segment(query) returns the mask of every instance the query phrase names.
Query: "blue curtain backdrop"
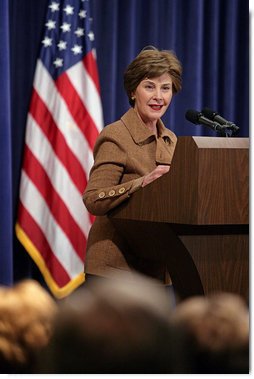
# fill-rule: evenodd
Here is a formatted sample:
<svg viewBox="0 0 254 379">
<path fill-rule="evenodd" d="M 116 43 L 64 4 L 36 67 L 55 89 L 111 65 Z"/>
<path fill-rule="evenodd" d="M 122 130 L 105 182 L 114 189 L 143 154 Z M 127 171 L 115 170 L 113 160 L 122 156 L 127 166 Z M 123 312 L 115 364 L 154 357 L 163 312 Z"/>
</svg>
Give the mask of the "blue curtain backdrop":
<svg viewBox="0 0 254 379">
<path fill-rule="evenodd" d="M 234 121 L 240 128 L 239 136 L 249 136 L 249 5 L 247 0 L 91 0 L 99 72 L 105 125 L 119 118 L 129 107 L 127 98 L 123 88 L 123 73 L 128 64 L 145 45 L 153 45 L 161 49 L 173 49 L 183 64 L 183 90 L 175 97 L 171 106 L 164 118 L 165 124 L 179 136 L 186 135 L 214 135 L 213 131 L 204 127 L 191 124 L 185 120 L 186 109 L 193 108 L 199 110 L 206 106 L 216 110 L 227 119 Z M 0 5 L 0 58 L 1 92 L 0 155 L 1 175 L 0 198 L 1 202 L 0 241 L 0 283 L 10 283 L 25 277 L 32 276 L 42 281 L 39 272 L 14 235 L 13 226 L 16 219 L 20 174 L 24 142 L 26 118 L 30 99 L 34 70 L 41 42 L 41 36 L 48 0 L 1 0 Z"/>
<path fill-rule="evenodd" d="M 205 106 L 209 106 L 240 126 L 242 135 L 248 135 L 248 45 L 248 0 L 130 0 L 126 1 L 116 0 L 94 0 L 94 21 L 98 60 L 101 82 L 105 124 L 110 123 L 121 115 L 129 105 L 123 89 L 122 80 L 123 72 L 128 64 L 145 45 L 153 45 L 162 49 L 173 49 L 183 64 L 183 91 L 175 97 L 173 103 L 164 120 L 168 126 L 178 135 L 214 135 L 212 131 L 205 130 L 201 127 L 196 127 L 185 120 L 185 111 L 190 108 L 199 110 Z"/>
<path fill-rule="evenodd" d="M 0 81 L 1 85 L 0 100 L 0 161 L 0 215 L 1 213 L 0 222 L 0 283 L 7 285 L 12 284 L 13 274 L 13 234 L 12 211 L 12 162 L 11 139 L 11 113 L 10 102 L 11 98 L 10 87 L 10 55 L 9 32 L 9 21 L 8 0 L 2 0 L 0 3 L 0 44 L 1 48 L 0 61 Z"/>
</svg>

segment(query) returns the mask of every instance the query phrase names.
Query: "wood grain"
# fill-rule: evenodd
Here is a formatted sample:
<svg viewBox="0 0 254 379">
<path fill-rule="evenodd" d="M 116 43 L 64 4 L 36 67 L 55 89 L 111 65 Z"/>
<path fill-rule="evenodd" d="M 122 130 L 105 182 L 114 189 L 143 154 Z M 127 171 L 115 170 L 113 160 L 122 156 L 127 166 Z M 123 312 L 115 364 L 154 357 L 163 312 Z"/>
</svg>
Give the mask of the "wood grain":
<svg viewBox="0 0 254 379">
<path fill-rule="evenodd" d="M 115 227 L 125 240 L 133 254 L 150 259 L 156 264 L 161 263 L 167 265 L 176 292 L 180 299 L 195 295 L 199 295 L 219 291 L 225 291 L 238 293 L 248 301 L 249 293 L 249 233 L 248 229 L 249 219 L 249 142 L 248 138 L 199 137 L 180 137 L 177 143 L 170 172 L 132 195 L 130 199 L 113 211 L 109 216 Z"/>
</svg>

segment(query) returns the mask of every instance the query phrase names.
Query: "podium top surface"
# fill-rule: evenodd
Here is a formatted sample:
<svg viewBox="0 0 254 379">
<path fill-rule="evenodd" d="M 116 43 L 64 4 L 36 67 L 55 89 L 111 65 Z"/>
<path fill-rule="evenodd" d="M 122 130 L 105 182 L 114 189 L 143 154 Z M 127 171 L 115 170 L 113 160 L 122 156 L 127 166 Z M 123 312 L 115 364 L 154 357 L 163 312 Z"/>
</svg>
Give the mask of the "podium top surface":
<svg viewBox="0 0 254 379">
<path fill-rule="evenodd" d="M 249 147 L 249 138 L 226 137 L 210 137 L 196 136 L 191 137 L 196 144 L 198 148 L 207 148 L 205 149 L 214 148 L 221 148 L 225 149 L 229 148 L 239 148 L 248 149 Z M 191 138 L 189 137 L 179 137 L 180 139 L 183 138 Z"/>
</svg>

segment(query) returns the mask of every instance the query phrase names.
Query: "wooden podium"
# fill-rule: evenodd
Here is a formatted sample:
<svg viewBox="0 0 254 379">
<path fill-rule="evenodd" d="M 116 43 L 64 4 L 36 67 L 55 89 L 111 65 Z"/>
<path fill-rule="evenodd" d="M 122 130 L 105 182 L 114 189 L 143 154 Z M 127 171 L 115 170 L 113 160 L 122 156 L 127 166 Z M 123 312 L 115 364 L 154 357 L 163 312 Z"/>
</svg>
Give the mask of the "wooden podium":
<svg viewBox="0 0 254 379">
<path fill-rule="evenodd" d="M 114 210 L 109 216 L 115 227 L 128 243 L 132 253 L 156 261 L 161 260 L 167 264 L 175 291 L 179 300 L 195 295 L 207 294 L 212 292 L 223 291 L 238 293 L 248 302 L 249 290 L 249 249 L 248 245 L 249 237 L 248 231 L 249 217 L 248 191 L 249 175 L 249 138 L 208 137 L 179 137 L 169 173 L 133 194 L 129 199 Z"/>
</svg>

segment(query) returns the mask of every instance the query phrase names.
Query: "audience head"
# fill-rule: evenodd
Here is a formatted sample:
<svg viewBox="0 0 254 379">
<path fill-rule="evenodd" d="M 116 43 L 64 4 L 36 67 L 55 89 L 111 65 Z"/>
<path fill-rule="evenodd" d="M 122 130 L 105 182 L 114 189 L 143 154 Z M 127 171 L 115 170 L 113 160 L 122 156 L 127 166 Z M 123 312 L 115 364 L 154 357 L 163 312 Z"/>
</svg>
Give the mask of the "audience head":
<svg viewBox="0 0 254 379">
<path fill-rule="evenodd" d="M 246 304 L 240 296 L 230 293 L 216 293 L 205 297 L 192 297 L 178 304 L 171 316 L 171 322 L 175 325 L 185 330 L 186 334 L 191 337 L 194 355 L 194 365 L 193 370 L 197 373 L 248 373 L 249 357 L 249 312 Z"/>
<path fill-rule="evenodd" d="M 170 300 L 162 285 L 153 280 L 133 273 L 103 279 L 97 279 L 78 290 L 60 303 L 60 310 L 53 336 L 41 359 L 42 363 L 40 373 L 70 373 L 74 374 L 87 373 L 109 373 L 113 374 L 136 373 L 175 373 L 181 347 L 182 337 L 170 325 L 168 318 L 171 311 Z M 180 367 L 184 367 L 184 358 L 182 358 Z"/>
<path fill-rule="evenodd" d="M 0 287 L 0 373 L 31 373 L 36 355 L 48 342 L 51 334 L 52 322 L 57 310 L 56 303 L 46 291 L 41 287 L 39 283 L 33 280 L 25 280 L 11 287 Z"/>
</svg>

